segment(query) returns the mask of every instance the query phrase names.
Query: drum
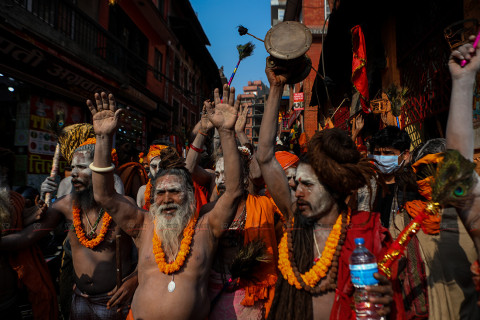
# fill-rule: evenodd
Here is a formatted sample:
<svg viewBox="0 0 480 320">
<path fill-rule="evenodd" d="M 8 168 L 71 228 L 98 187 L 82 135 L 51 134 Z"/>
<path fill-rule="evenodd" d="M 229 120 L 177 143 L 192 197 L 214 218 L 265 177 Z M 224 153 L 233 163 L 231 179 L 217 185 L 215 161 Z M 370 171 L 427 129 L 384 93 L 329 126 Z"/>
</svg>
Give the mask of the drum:
<svg viewBox="0 0 480 320">
<path fill-rule="evenodd" d="M 312 35 L 309 29 L 304 25 L 295 21 L 284 21 L 274 26 L 267 32 L 264 43 L 267 51 L 270 55 L 268 60 L 269 66 L 277 66 L 287 68 L 291 73 L 288 82 L 290 84 L 298 83 L 306 78 L 310 72 L 312 64 L 310 58 L 305 54 L 310 48 L 312 41 Z"/>
</svg>

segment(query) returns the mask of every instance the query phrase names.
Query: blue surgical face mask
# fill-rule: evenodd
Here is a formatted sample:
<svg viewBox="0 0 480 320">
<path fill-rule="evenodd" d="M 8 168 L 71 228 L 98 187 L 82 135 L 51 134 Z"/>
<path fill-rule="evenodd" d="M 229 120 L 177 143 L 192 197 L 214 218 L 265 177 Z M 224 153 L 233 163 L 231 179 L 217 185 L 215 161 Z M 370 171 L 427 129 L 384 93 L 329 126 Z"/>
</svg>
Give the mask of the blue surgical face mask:
<svg viewBox="0 0 480 320">
<path fill-rule="evenodd" d="M 395 172 L 403 163 L 399 164 L 398 161 L 400 155 L 373 155 L 373 157 L 377 162 L 376 164 L 378 168 L 382 173 L 386 174 L 390 174 Z"/>
</svg>

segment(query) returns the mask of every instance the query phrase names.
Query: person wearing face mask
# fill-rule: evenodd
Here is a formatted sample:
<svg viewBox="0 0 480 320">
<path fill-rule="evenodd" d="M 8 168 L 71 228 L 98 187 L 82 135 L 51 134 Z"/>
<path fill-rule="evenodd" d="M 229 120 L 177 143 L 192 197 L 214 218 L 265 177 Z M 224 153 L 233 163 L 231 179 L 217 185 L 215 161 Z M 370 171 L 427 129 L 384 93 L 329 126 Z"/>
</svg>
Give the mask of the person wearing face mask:
<svg viewBox="0 0 480 320">
<path fill-rule="evenodd" d="M 382 177 L 388 187 L 388 191 L 385 195 L 381 188 L 378 188 L 375 199 L 374 206 L 375 211 L 380 212 L 382 225 L 387 228 L 389 228 L 394 214 L 403 203 L 412 199 L 408 196 L 406 196 L 404 188 L 399 188 L 398 181 L 398 177 L 409 164 L 410 154 L 410 148 L 411 140 L 406 131 L 402 130 L 395 126 L 388 126 L 375 134 L 370 141 L 370 148 L 371 156 L 376 162 L 378 172 Z"/>
</svg>

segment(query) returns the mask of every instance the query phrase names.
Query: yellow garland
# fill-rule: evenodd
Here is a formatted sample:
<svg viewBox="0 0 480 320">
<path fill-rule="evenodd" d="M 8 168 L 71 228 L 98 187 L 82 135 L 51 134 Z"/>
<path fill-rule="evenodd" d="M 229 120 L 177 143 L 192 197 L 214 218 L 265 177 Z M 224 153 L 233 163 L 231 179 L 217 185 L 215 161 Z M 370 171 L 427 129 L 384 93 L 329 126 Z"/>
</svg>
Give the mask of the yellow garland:
<svg viewBox="0 0 480 320">
<path fill-rule="evenodd" d="M 81 210 L 74 204 L 72 207 L 73 223 L 77 237 L 82 245 L 88 248 L 92 249 L 99 245 L 104 239 L 107 232 L 112 219 L 110 215 L 105 211 L 102 221 L 102 227 L 98 235 L 94 238 L 89 240 L 86 236 L 84 231 L 81 225 L 81 219 L 80 214 Z"/>
<path fill-rule="evenodd" d="M 325 277 L 330 266 L 341 235 L 342 215 L 339 215 L 334 226 L 333 227 L 326 242 L 325 246 L 320 258 L 309 271 L 300 275 L 305 283 L 312 288 L 316 286 L 321 279 Z M 285 280 L 287 280 L 290 285 L 294 286 L 298 289 L 303 289 L 300 283 L 296 278 L 291 266 L 289 258 L 289 251 L 287 241 L 287 230 L 285 230 L 279 245 L 279 268 Z M 347 216 L 347 225 L 350 220 L 350 211 Z M 292 220 L 292 226 L 293 224 L 293 218 Z"/>
<path fill-rule="evenodd" d="M 150 178 L 147 184 L 146 183 L 146 188 L 144 194 L 144 201 L 145 203 L 144 208 L 147 210 L 149 210 L 151 203 L 151 192 L 152 184 Z"/>
<path fill-rule="evenodd" d="M 195 230 L 196 223 L 198 218 L 198 212 L 196 212 L 189 222 L 185 229 L 183 231 L 183 238 L 181 242 L 180 249 L 174 261 L 167 263 L 165 259 L 165 254 L 161 246 L 161 242 L 154 229 L 152 240 L 153 244 L 153 253 L 155 257 L 156 262 L 160 271 L 166 274 L 171 274 L 178 271 L 182 267 L 184 263 L 186 258 L 190 251 L 190 247 L 193 237 Z"/>
</svg>

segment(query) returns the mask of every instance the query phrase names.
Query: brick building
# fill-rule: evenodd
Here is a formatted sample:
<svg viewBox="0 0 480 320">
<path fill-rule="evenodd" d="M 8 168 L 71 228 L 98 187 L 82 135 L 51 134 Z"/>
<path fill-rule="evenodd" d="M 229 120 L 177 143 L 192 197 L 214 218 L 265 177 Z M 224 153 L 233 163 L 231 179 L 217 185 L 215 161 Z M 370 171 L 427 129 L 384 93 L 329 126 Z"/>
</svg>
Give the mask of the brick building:
<svg viewBox="0 0 480 320">
<path fill-rule="evenodd" d="M 247 136 L 253 145 L 256 146 L 258 142 L 259 131 L 263 112 L 264 105 L 269 89 L 260 79 L 255 81 L 248 81 L 248 85 L 243 87 L 244 94 L 240 94 L 241 100 L 242 105 L 249 107 L 245 132 Z"/>
<path fill-rule="evenodd" d="M 116 137 L 116 146 L 129 142 L 140 151 L 145 149 L 153 139 L 167 140 L 179 149 L 183 147 L 185 134 L 199 119 L 199 107 L 205 98 L 210 98 L 214 88 L 220 86 L 220 78 L 217 66 L 206 48 L 209 42 L 188 0 L 167 1 L 161 0 L 136 1 L 132 0 L 113 1 L 101 0 L 5 0 L 0 2 L 0 100 L 2 104 L 0 124 L 6 133 L 0 145 L 16 152 L 16 165 L 15 185 L 38 185 L 50 171 L 53 152 L 56 142 L 45 126 L 48 121 L 62 114 L 67 124 L 89 121 L 90 116 L 84 100 L 92 97 L 95 92 L 105 91 L 114 93 L 119 106 L 129 110 Z M 68 165 L 62 160 L 61 169 Z"/>
</svg>

